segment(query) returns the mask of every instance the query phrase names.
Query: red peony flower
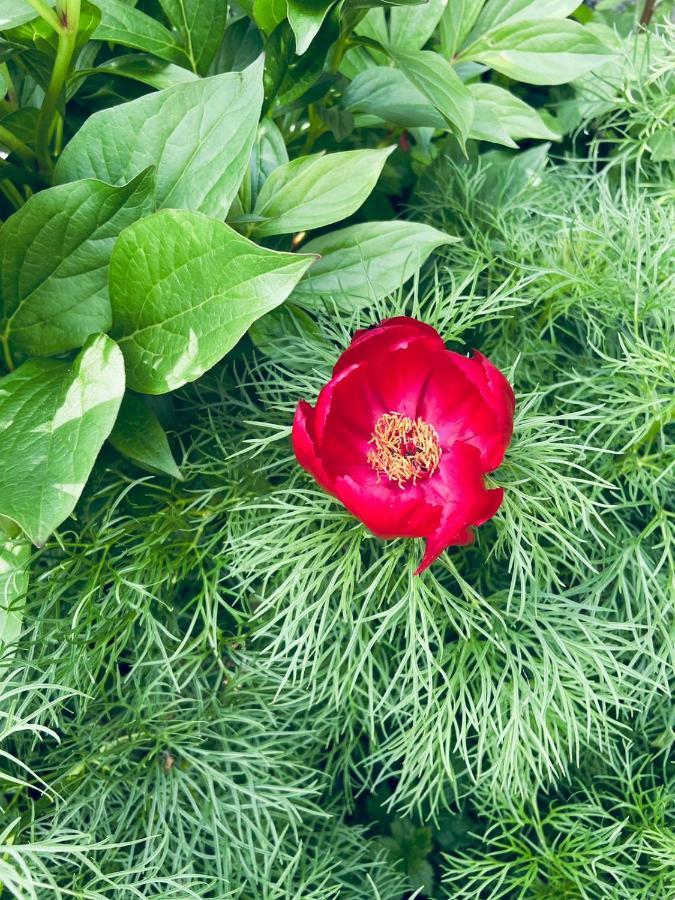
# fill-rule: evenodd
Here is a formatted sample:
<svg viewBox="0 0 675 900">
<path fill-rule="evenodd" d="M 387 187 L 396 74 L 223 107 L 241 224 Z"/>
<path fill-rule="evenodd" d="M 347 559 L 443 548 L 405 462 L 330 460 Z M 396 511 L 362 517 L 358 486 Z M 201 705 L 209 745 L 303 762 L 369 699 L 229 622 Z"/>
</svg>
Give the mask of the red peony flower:
<svg viewBox="0 0 675 900">
<path fill-rule="evenodd" d="M 426 539 L 426 552 L 417 572 L 424 571 L 448 546 L 472 543 L 472 529 L 494 516 L 503 499 L 503 489 L 485 489 L 484 474 L 499 467 L 511 438 L 515 400 L 511 386 L 499 370 L 477 351 L 472 359 L 448 350 L 435 329 L 413 318 L 399 317 L 383 321 L 379 326 L 356 332 L 350 346 L 336 362 L 331 380 L 322 388 L 314 408 L 302 400 L 296 409 L 292 433 L 293 448 L 300 465 L 379 538 L 413 537 Z"/>
</svg>

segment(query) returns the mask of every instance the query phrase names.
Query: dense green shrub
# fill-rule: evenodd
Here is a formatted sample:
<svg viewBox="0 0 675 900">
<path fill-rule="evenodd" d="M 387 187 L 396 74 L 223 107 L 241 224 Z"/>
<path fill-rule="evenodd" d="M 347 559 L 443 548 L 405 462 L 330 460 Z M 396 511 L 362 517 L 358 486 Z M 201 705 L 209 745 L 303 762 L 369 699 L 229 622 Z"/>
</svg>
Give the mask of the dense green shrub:
<svg viewBox="0 0 675 900">
<path fill-rule="evenodd" d="M 94 183 L 135 218 L 99 263 L 125 266 L 138 246 L 139 229 L 159 220 L 159 245 L 175 222 L 177 241 L 199 221 L 227 242 L 256 231 L 252 212 L 271 148 L 295 158 L 313 148 L 352 152 L 401 139 L 368 203 L 341 230 L 391 227 L 392 201 L 413 229 L 414 265 L 403 252 L 377 269 L 355 265 L 361 281 L 347 289 L 323 269 L 335 231 L 296 241 L 296 223 L 282 237 L 258 234 L 260 252 L 321 249 L 325 256 L 299 281 L 289 302 L 256 319 L 244 340 L 200 379 L 167 376 L 174 393 L 149 400 L 128 392 L 125 424 L 102 449 L 73 514 L 34 551 L 11 524 L 0 554 L 0 621 L 4 644 L 0 675 L 0 776 L 3 780 L 0 873 L 3 894 L 16 897 L 309 898 L 632 898 L 670 900 L 675 891 L 675 781 L 673 775 L 673 350 L 675 345 L 672 164 L 666 136 L 672 125 L 672 32 L 667 27 L 626 39 L 637 14 L 598 12 L 586 29 L 614 51 L 611 67 L 544 93 L 484 71 L 480 83 L 523 94 L 562 141 L 497 151 L 469 135 L 464 155 L 456 133 L 343 108 L 358 86 L 356 67 L 331 78 L 335 52 L 348 64 L 405 72 L 405 52 L 439 54 L 452 29 L 442 18 L 419 47 L 393 51 L 389 65 L 376 45 L 379 9 L 358 21 L 330 22 L 338 8 L 329 2 L 305 53 L 295 56 L 299 4 L 269 5 L 280 20 L 261 23 L 258 2 L 221 23 L 225 38 L 208 63 L 174 33 L 161 67 L 109 24 L 82 51 L 75 68 L 101 72 L 73 77 L 66 126 L 74 131 L 95 107 L 115 115 L 125 102 L 184 67 L 199 88 L 213 83 L 195 77 L 229 69 L 233 47 L 268 47 L 266 112 L 227 225 L 189 212 L 154 213 L 143 173 L 126 188 Z M 300 470 L 290 448 L 290 424 L 298 399 L 314 399 L 355 329 L 399 313 L 423 318 L 460 352 L 479 347 L 509 376 L 518 398 L 513 443 L 492 481 L 506 488 L 504 504 L 469 548 L 454 548 L 418 578 L 419 541 L 379 541 Z M 2 51 L 24 93 L 52 45 L 22 46 L 16 35 Z M 11 158 L 4 185 L 5 243 L 25 211 L 10 215 L 14 186 L 26 200 L 37 171 Z M 142 15 L 169 31 L 173 3 L 107 7 L 139 26 Z M 45 203 L 50 221 L 86 182 L 40 190 L 21 210 Z M 286 106 L 269 89 L 274 52 L 289 54 L 286 89 L 300 94 Z M 45 362 L 55 378 L 71 372 L 75 343 Z M 90 116 L 70 146 L 100 135 Z M 34 353 L 6 340 L 12 367 Z M 6 444 L 18 461 L 16 429 L 4 428 Z M 49 163 L 61 144 L 58 128 L 48 136 Z M 7 458 L 2 459 L 7 485 L 19 485 Z M 390 36 L 397 17 L 381 15 Z M 419 97 L 405 110 L 425 113 Z"/>
</svg>

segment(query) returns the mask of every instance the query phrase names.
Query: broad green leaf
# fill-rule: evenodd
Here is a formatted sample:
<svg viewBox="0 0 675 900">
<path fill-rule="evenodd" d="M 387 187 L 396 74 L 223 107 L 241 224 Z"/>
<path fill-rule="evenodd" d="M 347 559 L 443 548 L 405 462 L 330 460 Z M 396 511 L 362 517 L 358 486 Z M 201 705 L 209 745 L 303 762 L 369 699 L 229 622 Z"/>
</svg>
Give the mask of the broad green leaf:
<svg viewBox="0 0 675 900">
<path fill-rule="evenodd" d="M 110 271 L 110 291 L 113 310 L 113 334 L 118 340 L 126 361 L 128 385 L 134 390 L 152 394 L 165 393 L 197 378 L 216 363 L 238 342 L 252 322 L 284 301 L 311 262 L 311 257 L 268 250 L 254 244 L 223 223 L 194 212 L 165 210 L 139 221 L 123 232 L 114 248 Z"/>
<path fill-rule="evenodd" d="M 492 107 L 487 104 L 476 103 L 473 121 L 469 137 L 475 140 L 481 140 L 499 144 L 517 150 L 517 145 Z"/>
<path fill-rule="evenodd" d="M 337 18 L 330 15 L 313 41 L 312 52 L 297 56 L 295 49 L 295 38 L 289 23 L 284 21 L 273 33 L 265 46 L 265 90 L 266 102 L 265 111 L 272 108 L 275 116 L 295 108 L 305 108 L 308 102 L 307 97 L 309 91 L 313 91 L 311 102 L 320 100 L 338 76 L 325 71 L 325 62 L 330 48 L 339 35 L 339 27 Z M 302 97 L 304 102 L 298 103 Z"/>
<path fill-rule="evenodd" d="M 377 66 L 357 75 L 347 87 L 343 95 L 342 102 L 345 109 L 354 112 L 377 116 L 387 122 L 404 127 L 432 127 L 438 129 L 446 129 L 446 120 L 427 98 L 406 76 L 401 70 L 385 66 Z"/>
<path fill-rule="evenodd" d="M 535 109 L 505 89 L 493 84 L 480 82 L 469 86 L 476 104 L 476 115 L 472 129 L 472 138 L 476 129 L 476 122 L 480 113 L 487 111 L 496 117 L 510 139 L 537 138 L 547 140 L 560 140 L 560 135 L 549 128 Z"/>
<path fill-rule="evenodd" d="M 138 10 L 123 0 L 99 0 L 102 17 L 93 35 L 96 40 L 107 41 L 151 53 L 160 58 L 179 65 L 186 65 L 189 61 L 185 52 L 177 42 L 173 33 L 154 18 Z"/>
<path fill-rule="evenodd" d="M 571 20 L 564 19 L 533 22 L 519 22 L 503 26 L 480 38 L 463 52 L 462 57 L 483 63 L 510 77 L 527 83 L 549 85 L 566 83 L 605 63 L 613 57 L 614 53 L 586 28 Z"/>
<path fill-rule="evenodd" d="M 448 0 L 428 0 L 420 5 L 400 6 L 391 9 L 389 20 L 389 45 L 407 50 L 420 50 L 430 39 L 448 3 Z M 451 5 L 454 0 L 450 0 Z"/>
<path fill-rule="evenodd" d="M 309 242 L 303 248 L 304 252 L 319 254 L 320 258 L 314 262 L 294 291 L 293 299 L 306 305 L 321 297 L 329 296 L 342 307 L 351 308 L 360 303 L 381 299 L 396 290 L 416 273 L 434 249 L 457 240 L 428 225 L 405 221 L 388 221 L 358 224 L 323 235 Z"/>
<path fill-rule="evenodd" d="M 418 5 L 425 2 L 425 0 L 346 0 L 345 7 L 356 9 L 385 7 L 390 8 L 399 6 Z"/>
<path fill-rule="evenodd" d="M 280 166 L 288 163 L 288 155 L 283 135 L 272 119 L 265 118 L 260 123 L 252 150 L 249 167 L 250 206 L 254 204 L 262 185 L 274 170 Z"/>
<path fill-rule="evenodd" d="M 31 552 L 30 544 L 23 536 L 15 523 L 0 516 L 0 664 L 6 664 L 8 660 L 7 647 L 15 643 L 20 636 L 25 598 L 28 587 L 29 575 L 28 568 Z"/>
<path fill-rule="evenodd" d="M 264 33 L 268 35 L 282 22 L 286 19 L 287 13 L 287 0 L 254 0 L 252 10 L 253 19 Z"/>
<path fill-rule="evenodd" d="M 144 397 L 131 391 L 126 391 L 114 428 L 109 438 L 110 444 L 120 453 L 148 471 L 155 473 L 166 474 L 174 478 L 182 479 L 182 475 L 175 461 L 165 432 L 159 420 Z"/>
<path fill-rule="evenodd" d="M 53 531 L 73 511 L 103 443 L 111 432 L 124 392 L 124 368 L 122 354 L 114 342 L 103 334 L 90 339 L 73 363 L 55 360 L 29 360 L 0 381 L 0 496 L 0 513 L 20 526 L 34 544 L 42 545 Z"/>
<path fill-rule="evenodd" d="M 439 24 L 439 33 L 442 54 L 448 59 L 452 59 L 463 47 L 480 13 L 485 0 L 450 0 L 445 8 Z"/>
<path fill-rule="evenodd" d="M 262 100 L 262 59 L 241 73 L 229 73 L 179 85 L 97 113 L 91 116 L 66 147 L 56 166 L 55 179 L 59 184 L 91 176 L 115 184 L 125 183 L 151 164 L 157 167 L 157 203 L 159 207 L 194 209 L 223 219 L 236 193 L 246 168 L 255 136 Z"/>
<path fill-rule="evenodd" d="M 518 22 L 563 19 L 570 15 L 580 5 L 579 0 L 488 0 L 477 20 L 473 35 L 479 35 L 493 31 L 497 27 Z"/>
<path fill-rule="evenodd" d="M 189 69 L 157 59 L 150 54 L 126 54 L 113 58 L 94 68 L 82 69 L 75 72 L 71 78 L 71 82 L 76 79 L 99 75 L 114 75 L 143 83 L 160 90 L 166 89 L 182 83 L 196 81 L 200 78 Z"/>
<path fill-rule="evenodd" d="M 288 0 L 287 7 L 288 20 L 295 35 L 296 43 L 296 53 L 301 56 L 307 50 L 320 28 L 329 10 L 334 4 L 335 0 Z"/>
<path fill-rule="evenodd" d="M 227 3 L 223 0 L 159 0 L 168 19 L 181 36 L 183 46 L 192 70 L 202 75 L 207 74 L 210 65 L 222 41 L 227 23 Z"/>
<path fill-rule="evenodd" d="M 383 8 L 377 7 L 370 10 L 359 23 L 356 28 L 356 33 L 371 39 L 383 45 L 389 44 L 389 35 L 386 15 Z"/>
<path fill-rule="evenodd" d="M 217 54 L 210 68 L 209 74 L 216 74 L 233 71 L 242 71 L 254 62 L 261 54 L 263 50 L 263 43 L 261 34 L 254 22 L 245 17 L 232 22 L 227 28 Z"/>
<path fill-rule="evenodd" d="M 348 217 L 360 207 L 373 190 L 387 158 L 395 148 L 389 147 L 379 150 L 357 150 L 301 157 L 275 169 L 263 184 L 253 212 L 266 220 L 255 225 L 255 233 L 261 237 L 313 229 L 325 226 Z"/>
<path fill-rule="evenodd" d="M 36 18 L 37 14 L 34 8 L 25 0 L 2 0 L 0 7 L 0 31 L 11 29 Z M 53 2 L 46 1 L 46 6 L 53 6 Z"/>
<path fill-rule="evenodd" d="M 91 334 L 110 330 L 112 319 L 108 290 L 108 267 L 114 243 L 120 231 L 154 209 L 154 179 L 152 171 L 145 171 L 126 186 L 114 187 L 92 178 L 37 192 L 0 228 L 0 308 L 5 319 L 0 329 L 13 348 L 31 356 L 51 356 L 81 346 Z"/>
<path fill-rule="evenodd" d="M 390 53 L 397 64 L 413 84 L 425 95 L 444 118 L 463 146 L 470 131 L 474 113 L 472 96 L 448 61 L 437 53 L 430 51 L 405 52 L 394 48 Z"/>
</svg>

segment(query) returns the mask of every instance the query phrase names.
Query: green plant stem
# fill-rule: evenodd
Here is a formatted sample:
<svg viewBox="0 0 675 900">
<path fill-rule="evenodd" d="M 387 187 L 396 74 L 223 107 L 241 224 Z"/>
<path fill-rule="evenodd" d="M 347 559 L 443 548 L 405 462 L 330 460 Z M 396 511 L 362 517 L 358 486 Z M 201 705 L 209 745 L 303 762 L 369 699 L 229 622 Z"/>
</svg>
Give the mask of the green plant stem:
<svg viewBox="0 0 675 900">
<path fill-rule="evenodd" d="M 60 20 L 58 30 L 58 46 L 54 66 L 38 119 L 36 135 L 36 146 L 40 172 L 43 176 L 51 173 L 52 163 L 49 151 L 49 141 L 58 102 L 64 88 L 75 48 L 80 16 L 80 0 L 65 0 L 60 11 Z"/>
<path fill-rule="evenodd" d="M 29 164 L 33 162 L 35 155 L 29 147 L 4 126 L 0 123 L 0 144 L 16 155 L 25 163 Z"/>
<path fill-rule="evenodd" d="M 21 193 L 11 181 L 5 180 L 1 184 L 2 191 L 13 206 L 18 210 L 24 205 L 25 200 Z"/>
<path fill-rule="evenodd" d="M 0 338 L 0 343 L 2 347 L 3 358 L 6 367 L 9 372 L 14 371 L 14 364 L 9 346 L 9 342 L 7 334 L 3 334 Z"/>
<path fill-rule="evenodd" d="M 5 82 L 7 90 L 6 95 L 6 99 L 3 98 L 2 102 L 7 109 L 7 111 L 13 111 L 17 109 L 17 93 L 8 67 L 6 63 L 0 63 L 0 78 Z"/>
<path fill-rule="evenodd" d="M 42 0 L 27 0 L 28 4 L 33 7 L 40 17 L 48 23 L 55 31 L 60 32 L 61 26 L 58 17 L 54 11 Z"/>
<path fill-rule="evenodd" d="M 332 73 L 337 73 L 347 49 L 351 46 L 351 29 L 346 29 L 340 36 L 335 43 L 332 51 L 332 55 L 329 68 Z"/>
</svg>

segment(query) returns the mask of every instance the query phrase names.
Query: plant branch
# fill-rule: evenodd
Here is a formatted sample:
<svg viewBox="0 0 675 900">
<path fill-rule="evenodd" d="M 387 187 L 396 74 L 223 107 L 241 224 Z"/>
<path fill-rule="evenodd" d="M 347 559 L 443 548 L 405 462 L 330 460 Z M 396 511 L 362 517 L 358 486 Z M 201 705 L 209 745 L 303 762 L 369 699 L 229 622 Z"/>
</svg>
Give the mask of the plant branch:
<svg viewBox="0 0 675 900">
<path fill-rule="evenodd" d="M 11 131 L 0 123 L 0 144 L 19 157 L 23 162 L 28 164 L 32 163 L 35 158 L 35 154 L 24 142 L 14 135 Z"/>
<path fill-rule="evenodd" d="M 640 20 L 640 26 L 644 28 L 648 27 L 651 21 L 657 5 L 657 0 L 646 0 L 643 9 Z"/>
<path fill-rule="evenodd" d="M 55 31 L 60 32 L 61 26 L 57 14 L 42 0 L 27 0 L 28 4 L 33 7 L 40 17 L 50 25 Z"/>
<path fill-rule="evenodd" d="M 7 334 L 0 335 L 0 343 L 2 347 L 3 357 L 7 370 L 10 372 L 14 371 L 14 365 L 9 346 L 9 342 Z"/>
<path fill-rule="evenodd" d="M 58 48 L 50 81 L 43 102 L 38 119 L 36 135 L 36 146 L 40 172 L 43 176 L 51 173 L 52 163 L 49 151 L 49 143 L 53 122 L 59 99 L 63 91 L 75 48 L 80 16 L 80 0 L 65 0 L 60 19 L 58 33 Z"/>
</svg>

